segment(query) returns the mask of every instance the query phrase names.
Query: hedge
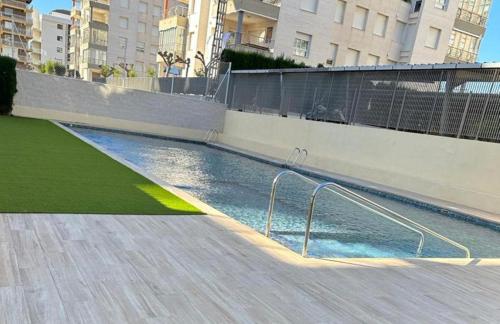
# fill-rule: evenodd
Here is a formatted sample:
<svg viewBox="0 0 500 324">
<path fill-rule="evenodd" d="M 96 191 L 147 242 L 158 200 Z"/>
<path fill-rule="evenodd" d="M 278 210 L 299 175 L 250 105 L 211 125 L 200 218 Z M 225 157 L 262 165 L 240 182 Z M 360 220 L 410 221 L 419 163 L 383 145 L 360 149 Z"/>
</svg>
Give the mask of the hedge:
<svg viewBox="0 0 500 324">
<path fill-rule="evenodd" d="M 16 60 L 9 57 L 0 56 L 0 115 L 10 115 L 12 111 L 13 102 L 14 96 L 17 91 L 16 66 Z"/>
<path fill-rule="evenodd" d="M 230 49 L 225 49 L 220 57 L 223 62 L 232 62 L 231 66 L 232 70 L 247 70 L 270 69 L 299 68 L 304 68 L 308 67 L 302 62 L 298 64 L 295 60 L 281 56 L 275 58 L 266 56 L 258 53 L 237 51 Z"/>
</svg>

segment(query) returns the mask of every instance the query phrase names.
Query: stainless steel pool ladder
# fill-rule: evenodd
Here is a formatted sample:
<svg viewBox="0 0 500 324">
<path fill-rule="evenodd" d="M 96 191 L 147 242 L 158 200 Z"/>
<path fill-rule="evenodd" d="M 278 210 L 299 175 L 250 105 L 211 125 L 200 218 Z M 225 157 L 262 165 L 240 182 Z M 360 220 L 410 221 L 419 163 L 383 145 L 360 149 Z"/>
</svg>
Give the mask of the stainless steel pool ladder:
<svg viewBox="0 0 500 324">
<path fill-rule="evenodd" d="M 210 129 L 206 134 L 205 139 L 204 137 L 204 142 L 208 144 L 213 139 L 211 138 L 215 135 L 214 139 L 216 139 L 219 135 L 219 131 L 216 129 Z"/>
<path fill-rule="evenodd" d="M 268 212 L 268 216 L 265 234 L 269 238 L 271 232 L 273 212 L 277 186 L 281 178 L 287 175 L 293 175 L 306 182 L 316 185 L 311 197 L 308 210 L 306 224 L 305 234 L 302 252 L 303 257 L 308 257 L 308 246 L 315 205 L 318 193 L 323 190 L 327 190 L 343 198 L 348 200 L 361 207 L 368 210 L 413 232 L 419 234 L 420 239 L 416 253 L 416 258 L 421 255 L 425 241 L 425 237 L 424 232 L 437 238 L 465 252 L 465 258 L 471 258 L 470 250 L 461 244 L 446 237 L 418 223 L 368 199 L 342 186 L 332 182 L 319 183 L 294 171 L 286 170 L 279 173 L 275 178 L 273 182 Z M 361 202 L 351 198 L 332 189 L 332 187 L 350 195 L 361 201 Z M 412 225 L 408 225 L 397 219 L 403 220 Z"/>
<path fill-rule="evenodd" d="M 285 166 L 290 167 L 296 165 L 300 165 L 304 164 L 308 156 L 308 151 L 304 148 L 295 147 L 291 153 L 290 153 L 285 162 Z"/>
</svg>

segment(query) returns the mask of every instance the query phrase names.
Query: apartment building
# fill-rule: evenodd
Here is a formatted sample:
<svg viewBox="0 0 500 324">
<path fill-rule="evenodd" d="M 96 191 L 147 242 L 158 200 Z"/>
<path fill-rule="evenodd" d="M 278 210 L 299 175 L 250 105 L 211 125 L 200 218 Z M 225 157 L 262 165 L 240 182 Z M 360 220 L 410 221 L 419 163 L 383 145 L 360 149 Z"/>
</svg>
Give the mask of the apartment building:
<svg viewBox="0 0 500 324">
<path fill-rule="evenodd" d="M 410 1 L 396 0 L 377 1 L 359 0 L 348 1 L 340 0 L 327 1 L 323 0 L 289 0 L 281 4 L 273 50 L 275 54 L 283 53 L 305 62 L 310 65 L 322 64 L 327 65 L 368 65 L 409 63 L 476 62 L 481 38 L 484 34 L 491 0 L 414 0 Z"/>
<path fill-rule="evenodd" d="M 382 1 L 360 0 L 229 0 L 224 26 L 226 46 L 243 51 L 251 51 L 273 56 L 284 55 L 309 65 L 340 66 L 375 65 L 405 63 L 475 62 L 486 26 L 491 0 L 386 0 Z M 199 50 L 209 59 L 217 12 L 217 1 L 201 0 L 165 0 L 165 17 L 160 23 L 160 48 L 177 53 L 184 58 L 190 58 L 193 66 L 190 75 L 200 68 L 200 63 L 193 58 Z"/>
<path fill-rule="evenodd" d="M 64 65 L 68 68 L 69 66 L 69 55 L 70 41 L 69 43 L 71 25 L 70 12 L 71 11 L 60 9 L 52 11 L 48 14 L 45 14 L 40 17 L 41 33 L 41 63 L 44 63 L 50 60 L 55 61 Z"/>
<path fill-rule="evenodd" d="M 156 69 L 159 33 L 159 22 L 162 16 L 163 1 L 158 0 L 74 0 L 71 14 L 72 24 L 70 34 L 70 74 L 81 77 L 87 80 L 92 80 L 100 76 L 100 66 L 106 64 L 112 66 L 120 66 L 135 70 L 140 75 L 144 75 L 148 69 Z"/>
<path fill-rule="evenodd" d="M 28 41 L 32 38 L 31 25 L 32 25 L 31 10 L 32 10 L 30 6 L 31 0 L 0 0 L 0 55 L 12 57 L 16 59 L 19 67 L 29 67 L 28 46 Z"/>
</svg>

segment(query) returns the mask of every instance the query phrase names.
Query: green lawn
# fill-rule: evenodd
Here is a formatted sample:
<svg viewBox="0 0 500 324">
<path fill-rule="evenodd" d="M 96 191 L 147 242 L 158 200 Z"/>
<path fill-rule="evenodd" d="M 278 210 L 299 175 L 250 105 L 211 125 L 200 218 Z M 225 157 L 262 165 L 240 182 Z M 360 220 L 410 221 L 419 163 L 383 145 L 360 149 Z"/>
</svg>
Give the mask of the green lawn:
<svg viewBox="0 0 500 324">
<path fill-rule="evenodd" d="M 102 153 L 48 121 L 0 116 L 0 212 L 59 213 L 132 214 L 160 215 L 167 214 L 202 214 L 198 209 L 135 172 Z"/>
</svg>

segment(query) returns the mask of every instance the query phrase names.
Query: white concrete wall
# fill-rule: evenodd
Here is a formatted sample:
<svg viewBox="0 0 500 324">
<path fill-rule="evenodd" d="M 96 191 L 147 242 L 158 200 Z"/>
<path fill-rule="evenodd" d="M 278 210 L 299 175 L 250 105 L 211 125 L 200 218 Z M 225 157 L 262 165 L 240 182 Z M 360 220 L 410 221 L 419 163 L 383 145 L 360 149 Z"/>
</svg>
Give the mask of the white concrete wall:
<svg viewBox="0 0 500 324">
<path fill-rule="evenodd" d="M 100 127 L 197 140 L 202 140 L 209 129 L 216 129 L 221 130 L 223 125 L 225 106 L 187 97 L 133 90 L 114 86 L 43 74 L 18 70 L 18 92 L 15 97 L 14 114 L 20 116 L 49 119 L 75 123 L 82 123 Z"/>
<path fill-rule="evenodd" d="M 479 210 L 487 213 L 500 215 L 500 173 L 498 167 L 500 160 L 500 144 L 408 133 L 375 128 L 342 125 L 231 111 L 227 111 L 223 135 L 218 138 L 221 143 L 279 159 L 285 159 L 295 146 L 306 148 L 310 152 L 305 166 L 377 184 L 429 198 L 424 200 L 431 201 L 438 200 Z"/>
</svg>

